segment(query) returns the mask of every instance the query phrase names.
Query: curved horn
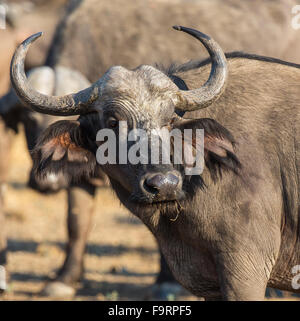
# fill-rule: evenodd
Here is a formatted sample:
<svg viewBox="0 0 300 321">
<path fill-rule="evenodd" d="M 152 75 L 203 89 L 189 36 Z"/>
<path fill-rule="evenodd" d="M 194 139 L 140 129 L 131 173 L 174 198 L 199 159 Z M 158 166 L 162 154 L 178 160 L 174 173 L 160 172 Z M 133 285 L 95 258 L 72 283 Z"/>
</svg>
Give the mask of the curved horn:
<svg viewBox="0 0 300 321">
<path fill-rule="evenodd" d="M 31 87 L 27 80 L 24 69 L 24 63 L 27 52 L 31 44 L 43 34 L 41 32 L 31 36 L 21 43 L 16 50 L 11 63 L 11 81 L 16 93 L 22 102 L 38 112 L 53 115 L 66 116 L 84 114 L 88 112 L 90 105 L 99 97 L 99 88 L 97 82 L 91 86 L 77 93 L 61 96 L 50 96 L 39 93 Z"/>
<path fill-rule="evenodd" d="M 212 65 L 211 72 L 209 78 L 205 84 L 198 89 L 184 91 L 180 90 L 179 98 L 179 102 L 176 107 L 177 110 L 188 111 L 192 111 L 204 108 L 210 105 L 220 97 L 223 92 L 225 88 L 228 72 L 227 67 L 227 63 L 225 55 L 220 47 L 213 39 L 206 35 L 194 29 L 184 27 L 180 26 L 172 26 L 176 30 L 186 32 L 202 42 L 202 43 L 206 48 L 210 56 L 212 61 Z"/>
</svg>

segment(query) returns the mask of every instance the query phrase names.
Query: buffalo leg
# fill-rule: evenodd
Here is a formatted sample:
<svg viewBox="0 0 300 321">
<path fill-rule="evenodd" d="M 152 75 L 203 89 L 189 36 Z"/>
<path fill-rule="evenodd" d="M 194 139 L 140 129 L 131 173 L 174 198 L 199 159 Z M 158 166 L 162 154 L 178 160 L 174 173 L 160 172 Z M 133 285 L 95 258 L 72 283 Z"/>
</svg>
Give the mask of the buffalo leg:
<svg viewBox="0 0 300 321">
<path fill-rule="evenodd" d="M 67 192 L 68 196 L 68 215 L 67 219 L 68 239 L 65 262 L 59 271 L 56 278 L 46 286 L 43 291 L 45 295 L 54 296 L 61 296 L 72 295 L 76 292 L 72 286 L 83 277 L 84 266 L 84 255 L 88 236 L 91 224 L 94 205 L 94 201 L 95 187 L 87 183 L 82 183 L 82 184 L 70 187 Z"/>
<path fill-rule="evenodd" d="M 218 255 L 216 259 L 218 275 L 219 276 L 221 292 L 223 300 L 228 301 L 260 301 L 264 300 L 266 288 L 268 280 L 268 270 L 270 270 L 270 266 L 266 267 L 264 258 L 260 258 L 260 254 L 242 251 L 244 252 L 238 253 L 236 252 L 232 254 L 228 252 Z M 253 262 L 260 262 L 254 265 Z"/>
<path fill-rule="evenodd" d="M 82 277 L 84 268 L 83 261 L 88 236 L 91 224 L 94 204 L 94 198 L 95 188 L 87 183 L 80 186 L 74 186 L 68 189 L 68 220 L 67 218 L 68 234 L 67 255 L 64 263 L 58 275 L 57 280 L 61 281 L 68 284 L 71 284 L 78 281 Z"/>
</svg>

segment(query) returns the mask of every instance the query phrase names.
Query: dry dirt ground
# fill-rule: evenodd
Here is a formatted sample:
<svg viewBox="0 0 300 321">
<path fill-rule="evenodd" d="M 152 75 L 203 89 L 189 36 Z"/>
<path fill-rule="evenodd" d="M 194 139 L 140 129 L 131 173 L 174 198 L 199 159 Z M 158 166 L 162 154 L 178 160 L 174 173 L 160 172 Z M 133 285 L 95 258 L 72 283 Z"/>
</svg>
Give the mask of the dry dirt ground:
<svg viewBox="0 0 300 321">
<path fill-rule="evenodd" d="M 64 249 L 66 238 L 66 196 L 64 191 L 52 196 L 44 196 L 25 187 L 31 162 L 25 147 L 25 140 L 23 134 L 19 134 L 14 142 L 8 183 L 5 192 L 6 225 L 8 236 L 8 269 L 10 273 L 10 281 L 8 291 L 1 299 L 8 300 L 44 300 L 49 298 L 42 297 L 39 293 L 47 281 L 47 277 L 52 275 L 62 264 L 64 257 Z M 98 190 L 97 197 L 97 204 L 85 259 L 86 272 L 82 283 L 78 284 L 77 293 L 73 300 L 141 300 L 146 296 L 159 268 L 158 262 L 159 258 L 155 242 L 151 234 L 136 218 L 120 205 L 118 201 L 109 188 Z M 187 295 L 178 299 L 195 300 L 195 297 Z"/>
</svg>

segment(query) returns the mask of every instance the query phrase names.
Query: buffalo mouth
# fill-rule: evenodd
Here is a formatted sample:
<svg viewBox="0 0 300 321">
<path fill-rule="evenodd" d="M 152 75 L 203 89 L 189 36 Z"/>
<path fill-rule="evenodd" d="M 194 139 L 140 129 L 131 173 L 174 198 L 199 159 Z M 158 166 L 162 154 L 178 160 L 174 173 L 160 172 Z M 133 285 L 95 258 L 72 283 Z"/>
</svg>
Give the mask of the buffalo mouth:
<svg viewBox="0 0 300 321">
<path fill-rule="evenodd" d="M 157 211 L 164 217 L 172 221 L 176 221 L 181 214 L 185 207 L 185 200 L 186 198 L 183 192 L 181 196 L 175 199 L 169 199 L 160 201 L 156 200 L 149 200 L 139 197 L 136 195 L 131 195 L 130 199 L 133 207 L 138 213 L 138 216 L 143 216 L 148 218 L 153 217 L 153 214 Z"/>
<path fill-rule="evenodd" d="M 130 198 L 129 198 L 131 202 L 136 203 L 140 205 L 149 206 L 161 205 L 168 204 L 175 204 L 185 199 L 185 193 L 182 191 L 178 192 L 173 196 L 175 197 L 167 198 L 159 197 L 159 194 L 154 194 L 154 196 L 153 197 L 149 197 L 149 196 L 142 193 L 135 193 L 131 194 Z"/>
</svg>

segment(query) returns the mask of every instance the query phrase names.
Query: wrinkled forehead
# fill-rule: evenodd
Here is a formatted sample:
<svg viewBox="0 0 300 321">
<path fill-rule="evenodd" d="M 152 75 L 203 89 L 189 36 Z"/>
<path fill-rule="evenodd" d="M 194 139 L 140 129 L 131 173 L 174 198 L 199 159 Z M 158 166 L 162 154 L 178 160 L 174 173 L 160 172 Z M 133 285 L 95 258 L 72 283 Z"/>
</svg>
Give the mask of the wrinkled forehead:
<svg viewBox="0 0 300 321">
<path fill-rule="evenodd" d="M 152 118 L 156 116 L 163 116 L 167 113 L 171 115 L 174 110 L 174 105 L 178 88 L 165 74 L 152 66 L 143 65 L 133 70 L 128 70 L 125 68 L 120 66 L 116 66 L 109 69 L 102 79 L 101 91 L 102 103 L 116 104 L 134 111 L 134 113 L 141 117 L 143 115 L 144 120 L 148 116 Z"/>
</svg>

